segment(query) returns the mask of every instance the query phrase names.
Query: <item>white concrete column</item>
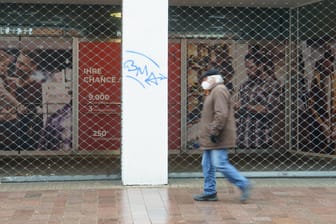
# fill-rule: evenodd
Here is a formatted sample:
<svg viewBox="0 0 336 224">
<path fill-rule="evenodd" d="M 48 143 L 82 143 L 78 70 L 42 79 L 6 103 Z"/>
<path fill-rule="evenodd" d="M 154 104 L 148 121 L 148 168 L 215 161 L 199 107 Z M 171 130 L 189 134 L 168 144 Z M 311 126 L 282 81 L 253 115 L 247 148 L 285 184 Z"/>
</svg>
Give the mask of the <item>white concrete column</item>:
<svg viewBox="0 0 336 224">
<path fill-rule="evenodd" d="M 168 0 L 123 0 L 122 5 L 122 99 L 122 135 L 121 158 L 122 179 L 123 185 L 159 185 L 168 183 L 168 118 L 167 118 L 168 76 Z"/>
</svg>

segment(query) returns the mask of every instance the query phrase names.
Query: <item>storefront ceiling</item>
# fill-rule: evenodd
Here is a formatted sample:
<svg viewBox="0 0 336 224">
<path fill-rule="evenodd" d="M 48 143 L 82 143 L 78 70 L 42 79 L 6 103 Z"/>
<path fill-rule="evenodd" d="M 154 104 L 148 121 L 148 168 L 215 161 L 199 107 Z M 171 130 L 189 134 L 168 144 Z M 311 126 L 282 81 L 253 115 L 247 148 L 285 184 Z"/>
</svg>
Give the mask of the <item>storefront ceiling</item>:
<svg viewBox="0 0 336 224">
<path fill-rule="evenodd" d="M 181 5 L 202 6 L 226 6 L 247 7 L 263 7 L 286 8 L 290 8 L 297 7 L 310 4 L 321 1 L 323 0 L 170 0 L 170 5 Z"/>
<path fill-rule="evenodd" d="M 297 7 L 310 4 L 321 1 L 323 0 L 169 0 L 169 4 L 171 5 L 184 6 L 182 5 L 191 6 L 228 6 L 251 7 L 272 7 L 277 8 L 279 7 L 284 8 L 288 8 Z M 53 4 L 101 4 L 108 5 L 121 4 L 122 0 L 56 0 L 58 1 L 52 0 L 0 0 L 0 3 L 30 3 Z"/>
</svg>

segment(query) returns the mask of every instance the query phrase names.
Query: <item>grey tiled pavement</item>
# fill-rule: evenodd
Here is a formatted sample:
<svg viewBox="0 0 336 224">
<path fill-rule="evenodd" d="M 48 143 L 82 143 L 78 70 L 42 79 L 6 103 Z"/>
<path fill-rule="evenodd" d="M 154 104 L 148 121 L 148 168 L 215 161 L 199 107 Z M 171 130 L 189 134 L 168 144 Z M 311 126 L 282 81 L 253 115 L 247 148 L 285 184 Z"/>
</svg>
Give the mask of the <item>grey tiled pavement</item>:
<svg viewBox="0 0 336 224">
<path fill-rule="evenodd" d="M 254 185 L 251 197 L 248 203 L 242 204 L 239 201 L 240 192 L 224 179 L 218 178 L 218 192 L 219 202 L 193 202 L 192 195 L 201 192 L 203 179 L 170 179 L 168 185 L 160 186 L 122 186 L 119 181 L 103 181 L 23 183 L 0 183 L 0 224 L 92 224 L 133 223 L 145 224 L 150 223 L 158 224 L 165 223 L 205 223 L 214 224 L 218 223 L 233 224 L 336 224 L 336 178 L 266 179 L 251 179 Z"/>
</svg>

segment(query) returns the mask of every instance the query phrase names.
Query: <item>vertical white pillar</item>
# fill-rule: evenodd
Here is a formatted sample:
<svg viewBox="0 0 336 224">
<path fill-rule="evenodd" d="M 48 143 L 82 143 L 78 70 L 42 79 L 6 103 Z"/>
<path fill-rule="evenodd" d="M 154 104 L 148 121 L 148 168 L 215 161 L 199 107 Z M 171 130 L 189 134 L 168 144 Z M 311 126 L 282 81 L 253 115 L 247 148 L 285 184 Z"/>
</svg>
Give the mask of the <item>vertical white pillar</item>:
<svg viewBox="0 0 336 224">
<path fill-rule="evenodd" d="M 122 10 L 122 113 L 122 135 L 121 158 L 122 179 L 123 185 L 152 185 L 167 184 L 168 180 L 168 118 L 167 120 L 168 75 L 168 0 L 123 0 Z"/>
</svg>

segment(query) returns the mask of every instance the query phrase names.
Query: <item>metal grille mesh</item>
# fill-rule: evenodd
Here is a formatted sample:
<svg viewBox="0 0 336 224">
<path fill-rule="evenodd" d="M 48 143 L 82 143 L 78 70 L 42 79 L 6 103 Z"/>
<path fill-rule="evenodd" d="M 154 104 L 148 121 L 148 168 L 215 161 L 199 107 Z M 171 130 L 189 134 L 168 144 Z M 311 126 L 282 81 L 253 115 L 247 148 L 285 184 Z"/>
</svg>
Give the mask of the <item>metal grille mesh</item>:
<svg viewBox="0 0 336 224">
<path fill-rule="evenodd" d="M 195 6 L 182 1 L 177 5 L 172 4 L 169 8 L 169 80 L 168 87 L 169 173 L 180 175 L 201 171 L 201 152 L 196 149 L 198 124 L 203 97 L 199 82 L 199 75 L 211 68 L 219 70 L 232 94 L 235 104 L 238 133 L 238 147 L 230 150 L 230 159 L 240 170 L 251 172 L 273 171 L 278 172 L 295 171 L 335 171 L 335 106 L 334 93 L 336 86 L 333 68 L 336 45 L 334 16 L 336 5 L 333 0 L 318 1 L 283 1 L 282 5 L 275 5 L 270 1 L 259 6 L 245 1 L 224 1 L 200 2 L 204 6 Z M 4 91 L 0 103 L 0 174 L 4 180 L 20 177 L 64 178 L 84 175 L 90 178 L 105 177 L 120 178 L 120 137 L 121 119 L 120 102 L 121 26 L 120 5 L 30 4 L 1 4 L 0 25 L 0 60 L 2 79 L 0 86 Z"/>
<path fill-rule="evenodd" d="M 225 83 L 231 92 L 235 103 L 238 144 L 236 148 L 230 150 L 231 161 L 242 171 L 251 172 L 295 172 L 326 171 L 335 171 L 335 87 L 334 69 L 335 43 L 335 22 L 332 15 L 336 8 L 335 1 L 323 1 L 294 3 L 289 1 L 276 8 L 271 2 L 260 5 L 250 3 L 247 8 L 246 2 L 235 3 L 227 2 L 227 6 L 220 6 L 221 2 L 217 1 L 212 4 L 217 6 L 182 6 L 170 8 L 169 27 L 171 38 L 180 44 L 175 49 L 182 49 L 181 57 L 182 71 L 176 80 L 182 84 L 181 89 L 176 89 L 175 94 L 181 93 L 182 99 L 181 117 L 182 125 L 181 133 L 182 139 L 180 152 L 170 157 L 170 172 L 181 176 L 185 172 L 200 172 L 201 152 L 196 149 L 198 125 L 204 95 L 199 82 L 200 75 L 210 69 L 217 69 L 223 76 Z M 170 70 L 170 78 L 175 77 Z"/>
<path fill-rule="evenodd" d="M 121 121 L 120 112 L 120 65 L 121 61 L 120 40 L 121 18 L 116 13 L 120 12 L 120 6 L 86 5 L 19 4 L 1 4 L 0 24 L 1 89 L 0 150 L 0 170 L 3 180 L 12 180 L 16 177 L 22 177 L 26 180 L 49 178 L 62 179 L 69 177 L 85 175 L 89 178 L 96 178 L 100 176 L 118 178 L 120 173 L 120 125 Z"/>
</svg>

